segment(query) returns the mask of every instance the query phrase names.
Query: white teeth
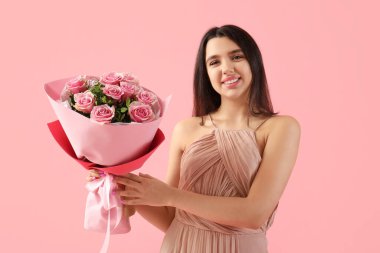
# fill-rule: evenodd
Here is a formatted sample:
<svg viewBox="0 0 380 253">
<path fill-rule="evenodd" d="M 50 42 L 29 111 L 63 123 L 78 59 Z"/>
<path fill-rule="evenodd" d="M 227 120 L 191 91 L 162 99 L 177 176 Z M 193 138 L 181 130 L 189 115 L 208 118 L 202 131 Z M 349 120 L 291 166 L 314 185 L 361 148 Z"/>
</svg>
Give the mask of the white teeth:
<svg viewBox="0 0 380 253">
<path fill-rule="evenodd" d="M 237 78 L 229 81 L 223 82 L 226 84 L 230 84 L 235 82 L 239 79 Z"/>
</svg>

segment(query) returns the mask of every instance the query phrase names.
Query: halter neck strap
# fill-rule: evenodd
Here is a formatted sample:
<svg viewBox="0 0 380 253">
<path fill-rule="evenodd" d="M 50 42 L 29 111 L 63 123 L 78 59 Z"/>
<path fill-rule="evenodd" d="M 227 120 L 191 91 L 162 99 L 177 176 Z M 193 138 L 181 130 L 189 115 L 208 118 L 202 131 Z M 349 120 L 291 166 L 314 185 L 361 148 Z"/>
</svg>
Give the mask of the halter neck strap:
<svg viewBox="0 0 380 253">
<path fill-rule="evenodd" d="M 214 122 L 212 118 L 211 114 L 208 114 L 209 117 L 212 123 L 215 128 L 218 128 Z M 249 129 L 249 117 L 247 117 L 247 126 Z"/>
<path fill-rule="evenodd" d="M 255 127 L 254 131 L 256 132 L 259 128 L 261 126 L 268 120 L 270 119 L 270 117 L 264 120 Z M 218 129 L 218 127 L 214 122 L 212 118 L 211 114 L 208 114 L 209 117 L 211 121 L 213 126 Z M 247 126 L 249 129 L 249 117 L 247 117 Z M 202 119 L 203 121 L 203 116 Z"/>
</svg>

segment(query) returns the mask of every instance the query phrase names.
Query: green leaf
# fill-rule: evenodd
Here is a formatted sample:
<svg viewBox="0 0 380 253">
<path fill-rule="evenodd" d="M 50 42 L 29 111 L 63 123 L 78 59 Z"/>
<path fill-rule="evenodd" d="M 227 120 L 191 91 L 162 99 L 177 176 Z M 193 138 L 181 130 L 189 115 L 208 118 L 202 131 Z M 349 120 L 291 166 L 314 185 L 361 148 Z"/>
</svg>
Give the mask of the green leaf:
<svg viewBox="0 0 380 253">
<path fill-rule="evenodd" d="M 129 109 L 125 107 L 121 107 L 120 111 L 123 113 L 124 113 Z"/>
<path fill-rule="evenodd" d="M 93 93 L 101 93 L 102 91 L 100 85 L 95 85 L 89 90 Z"/>
<path fill-rule="evenodd" d="M 131 102 L 129 96 L 126 100 L 126 106 L 128 109 Z"/>
<path fill-rule="evenodd" d="M 71 106 L 74 106 L 75 104 L 74 95 L 70 95 L 70 101 L 69 101 Z"/>
</svg>

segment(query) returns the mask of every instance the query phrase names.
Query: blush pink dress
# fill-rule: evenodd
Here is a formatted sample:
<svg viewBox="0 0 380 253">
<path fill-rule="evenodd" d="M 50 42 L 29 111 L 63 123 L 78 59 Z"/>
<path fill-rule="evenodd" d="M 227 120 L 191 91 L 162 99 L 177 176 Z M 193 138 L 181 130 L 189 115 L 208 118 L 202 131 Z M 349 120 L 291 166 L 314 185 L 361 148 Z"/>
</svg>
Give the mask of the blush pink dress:
<svg viewBox="0 0 380 253">
<path fill-rule="evenodd" d="M 181 163 L 180 179 L 178 188 L 210 196 L 241 197 L 247 196 L 261 161 L 261 157 L 256 141 L 255 132 L 267 119 L 253 129 L 225 130 L 214 126 L 213 131 L 190 144 L 182 154 Z M 278 204 L 265 224 L 258 229 L 242 228 L 219 224 L 176 208 L 175 217 L 166 233 L 161 247 L 160 253 L 267 253 L 267 243 L 266 232 L 272 225 Z"/>
</svg>

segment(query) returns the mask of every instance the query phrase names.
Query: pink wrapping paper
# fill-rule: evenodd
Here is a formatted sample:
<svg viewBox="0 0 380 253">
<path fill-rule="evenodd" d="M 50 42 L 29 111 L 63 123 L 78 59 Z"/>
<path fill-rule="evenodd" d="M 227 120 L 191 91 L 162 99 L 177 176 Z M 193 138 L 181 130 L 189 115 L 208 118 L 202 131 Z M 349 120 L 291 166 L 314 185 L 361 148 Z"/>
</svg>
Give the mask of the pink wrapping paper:
<svg viewBox="0 0 380 253">
<path fill-rule="evenodd" d="M 66 134 L 59 121 L 58 120 L 53 122 L 48 123 L 49 130 L 57 142 L 64 151 L 77 162 L 86 169 L 94 169 L 101 170 L 107 173 L 118 175 L 123 175 L 128 173 L 141 167 L 144 163 L 154 152 L 158 147 L 165 139 L 163 132 L 159 128 L 157 131 L 152 141 L 147 153 L 140 157 L 132 161 L 117 165 L 108 167 L 101 166 L 86 160 L 80 159 L 77 157 L 71 144 Z"/>
<path fill-rule="evenodd" d="M 163 141 L 165 138 L 162 132 L 158 127 L 166 108 L 170 101 L 171 96 L 167 97 L 164 102 L 159 98 L 162 110 L 159 118 L 153 121 L 145 123 L 133 123 L 125 124 L 121 123 L 105 124 L 99 124 L 66 107 L 59 101 L 61 92 L 65 84 L 70 78 L 66 78 L 45 84 L 45 90 L 48 96 L 49 100 L 59 120 L 47 124 L 54 138 L 64 151 L 85 168 L 101 170 L 105 172 L 105 176 L 87 183 L 86 187 L 89 193 L 88 194 L 86 203 L 84 229 L 101 232 L 105 232 L 105 238 L 101 251 L 103 253 L 107 252 L 110 238 L 110 234 L 128 233 L 131 230 L 129 218 L 123 216 L 123 207 L 119 200 L 112 191 L 116 188 L 112 174 L 117 175 L 123 175 L 128 173 L 141 167 L 144 163 Z"/>
</svg>

